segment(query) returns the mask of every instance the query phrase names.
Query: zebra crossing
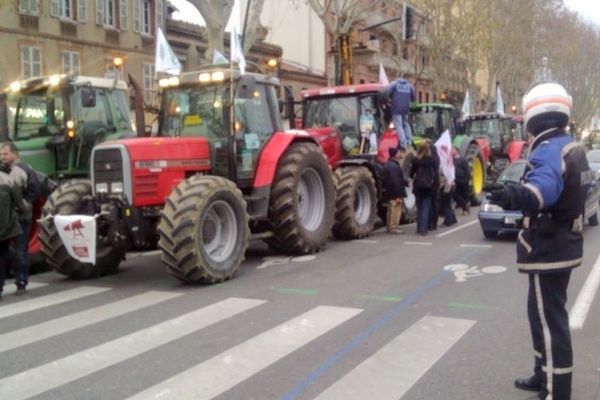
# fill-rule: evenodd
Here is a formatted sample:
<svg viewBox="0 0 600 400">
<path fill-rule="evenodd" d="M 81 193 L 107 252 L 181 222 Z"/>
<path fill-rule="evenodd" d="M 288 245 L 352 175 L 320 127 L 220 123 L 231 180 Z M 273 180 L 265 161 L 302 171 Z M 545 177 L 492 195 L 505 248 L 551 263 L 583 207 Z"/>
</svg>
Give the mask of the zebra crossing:
<svg viewBox="0 0 600 400">
<path fill-rule="evenodd" d="M 273 327 L 265 327 L 257 334 L 166 379 L 161 378 L 130 396 L 128 400 L 155 399 L 212 399 L 249 380 L 255 375 L 287 357 L 301 357 L 301 350 L 325 334 L 331 334 L 365 310 L 359 308 L 317 305 L 307 311 L 285 317 L 286 321 Z M 232 297 L 201 305 L 195 309 L 113 339 L 0 378 L 0 399 L 28 399 L 67 385 L 77 380 L 127 361 L 144 354 L 151 354 L 161 346 L 170 344 L 225 320 L 235 324 L 235 318 L 252 312 L 267 304 L 270 300 L 250 298 Z M 425 316 L 399 334 L 316 397 L 320 400 L 363 399 L 399 399 L 470 330 L 476 321 L 462 319 Z M 185 293 L 160 291 L 149 291 L 0 334 L 0 361 L 5 353 L 34 343 L 76 331 L 80 332 L 97 324 L 109 323 L 112 319 L 142 310 L 146 310 L 168 301 L 179 301 Z M 0 321 L 32 311 L 41 310 L 94 295 L 105 295 L 111 287 L 81 286 L 0 306 Z M 31 292 L 45 284 L 33 284 Z"/>
</svg>

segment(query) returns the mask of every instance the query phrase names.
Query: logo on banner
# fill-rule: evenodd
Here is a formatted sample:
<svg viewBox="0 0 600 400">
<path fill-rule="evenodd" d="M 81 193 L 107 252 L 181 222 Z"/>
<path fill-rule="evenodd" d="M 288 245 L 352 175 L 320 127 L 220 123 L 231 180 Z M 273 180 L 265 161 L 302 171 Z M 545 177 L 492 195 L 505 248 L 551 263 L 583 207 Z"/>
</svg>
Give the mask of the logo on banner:
<svg viewBox="0 0 600 400">
<path fill-rule="evenodd" d="M 96 260 L 96 221 L 93 216 L 81 215 L 72 215 L 68 216 L 62 215 L 55 215 L 54 222 L 60 237 L 67 251 L 71 257 L 81 262 L 95 264 Z"/>
</svg>

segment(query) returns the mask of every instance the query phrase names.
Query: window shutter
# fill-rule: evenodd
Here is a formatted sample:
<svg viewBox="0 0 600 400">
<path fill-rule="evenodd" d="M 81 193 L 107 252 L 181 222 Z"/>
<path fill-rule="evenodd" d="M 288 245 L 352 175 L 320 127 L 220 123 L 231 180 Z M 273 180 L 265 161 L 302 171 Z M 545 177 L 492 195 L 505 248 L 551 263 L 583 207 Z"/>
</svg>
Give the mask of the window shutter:
<svg viewBox="0 0 600 400">
<path fill-rule="evenodd" d="M 51 7 L 50 12 L 51 16 L 57 17 L 60 16 L 60 0 L 52 0 L 51 3 Z"/>
<path fill-rule="evenodd" d="M 120 0 L 120 29 L 124 31 L 128 30 L 128 17 L 127 4 L 127 0 Z"/>
<path fill-rule="evenodd" d="M 140 0 L 133 0 L 134 8 L 133 7 L 134 19 L 134 31 L 136 32 L 140 32 L 141 30 L 141 7 Z"/>
<path fill-rule="evenodd" d="M 104 0 L 96 0 L 96 24 L 99 25 L 103 25 L 104 9 Z"/>
<path fill-rule="evenodd" d="M 78 13 L 77 14 L 78 21 L 83 22 L 87 21 L 87 0 L 77 0 Z"/>
<path fill-rule="evenodd" d="M 164 4 L 163 0 L 157 0 L 156 3 L 156 27 L 160 27 L 163 31 L 165 30 L 164 21 Z"/>
</svg>

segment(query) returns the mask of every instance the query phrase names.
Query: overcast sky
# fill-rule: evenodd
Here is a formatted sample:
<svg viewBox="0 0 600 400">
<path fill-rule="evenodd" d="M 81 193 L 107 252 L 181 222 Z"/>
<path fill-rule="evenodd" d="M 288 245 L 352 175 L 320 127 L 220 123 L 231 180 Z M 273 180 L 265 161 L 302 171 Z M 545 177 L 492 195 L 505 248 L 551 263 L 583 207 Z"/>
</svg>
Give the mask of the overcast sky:
<svg viewBox="0 0 600 400">
<path fill-rule="evenodd" d="M 596 0 L 564 0 L 565 4 L 570 8 L 579 12 L 593 21 L 600 26 L 600 1 Z M 193 23 L 203 23 L 200 14 L 195 7 L 194 7 L 186 0 L 170 0 L 171 3 L 181 11 L 175 14 L 175 18 L 178 19 Z"/>
</svg>

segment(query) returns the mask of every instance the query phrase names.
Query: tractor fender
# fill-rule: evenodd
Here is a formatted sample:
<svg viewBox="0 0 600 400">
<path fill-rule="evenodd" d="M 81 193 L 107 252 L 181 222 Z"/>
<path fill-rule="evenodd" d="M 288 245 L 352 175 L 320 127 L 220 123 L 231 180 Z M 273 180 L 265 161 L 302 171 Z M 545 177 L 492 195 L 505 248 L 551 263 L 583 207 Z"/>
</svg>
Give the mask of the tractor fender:
<svg viewBox="0 0 600 400">
<path fill-rule="evenodd" d="M 482 152 L 483 157 L 486 164 L 487 165 L 489 165 L 491 156 L 491 146 L 489 140 L 486 138 L 480 137 L 475 139 L 475 140 L 479 146 Z"/>
<path fill-rule="evenodd" d="M 307 142 L 319 146 L 316 140 L 310 136 L 308 132 L 301 130 L 291 130 L 283 132 L 277 132 L 272 135 L 260 153 L 258 165 L 254 179 L 253 185 L 255 189 L 270 185 L 272 184 L 279 161 L 288 148 L 294 143 L 301 142 Z"/>
<path fill-rule="evenodd" d="M 463 136 L 461 141 L 460 137 L 457 137 L 454 143 L 454 145 L 458 147 L 459 152 L 460 156 L 464 157 L 466 155 L 468 147 L 472 144 L 476 144 L 479 146 L 478 142 L 472 138 L 465 136 Z"/>
<path fill-rule="evenodd" d="M 513 162 L 520 159 L 522 154 L 523 154 L 523 149 L 529 145 L 526 141 L 519 141 L 515 140 L 510 143 L 507 150 L 508 156 L 511 162 Z"/>
</svg>

